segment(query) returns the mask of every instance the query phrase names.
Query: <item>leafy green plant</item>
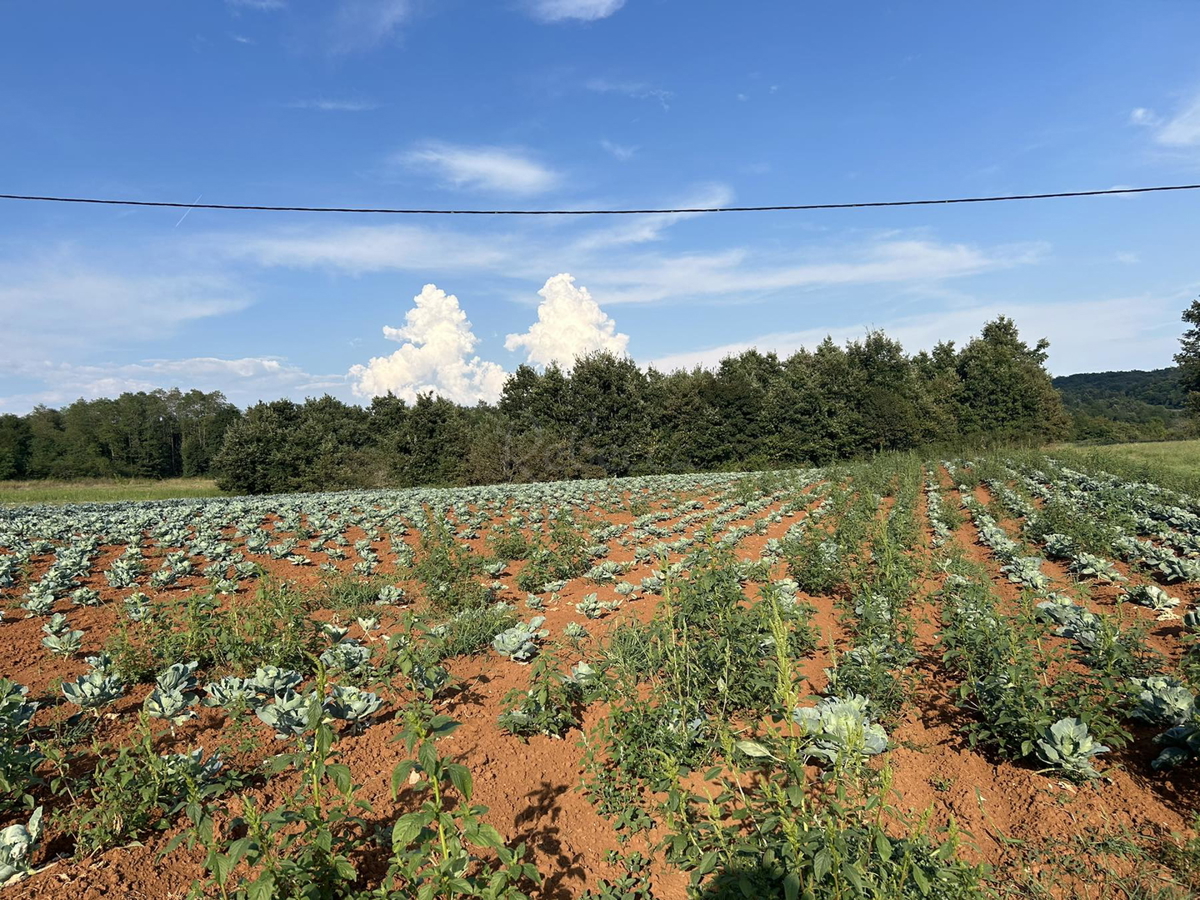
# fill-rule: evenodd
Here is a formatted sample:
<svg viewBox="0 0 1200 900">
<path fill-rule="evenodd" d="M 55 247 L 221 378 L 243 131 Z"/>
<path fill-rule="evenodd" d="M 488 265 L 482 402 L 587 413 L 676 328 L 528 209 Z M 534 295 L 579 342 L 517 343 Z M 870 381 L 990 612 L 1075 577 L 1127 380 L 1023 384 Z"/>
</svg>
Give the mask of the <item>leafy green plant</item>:
<svg viewBox="0 0 1200 900">
<path fill-rule="evenodd" d="M 1082 778 L 1092 778 L 1098 775 L 1091 762 L 1093 758 L 1111 749 L 1094 740 L 1085 723 L 1076 718 L 1064 718 L 1053 723 L 1036 742 L 1035 748 L 1038 758 L 1050 767 L 1058 769 L 1073 777 Z"/>
<path fill-rule="evenodd" d="M 881 726 L 871 721 L 867 711 L 869 701 L 864 697 L 852 695 L 843 699 L 835 697 L 822 699 L 815 707 L 798 707 L 792 713 L 802 735 L 810 742 L 810 752 L 836 767 L 843 767 L 861 758 L 885 752 L 888 745 L 887 734 Z"/>
<path fill-rule="evenodd" d="M 456 731 L 458 723 L 444 715 L 427 716 L 420 706 L 405 709 L 405 727 L 397 737 L 414 757 L 399 764 L 392 774 L 392 794 L 397 797 L 405 786 L 423 798 L 415 811 L 402 815 L 393 826 L 391 837 L 392 857 L 387 876 L 378 896 L 389 898 L 432 898 L 462 896 L 504 900 L 529 900 L 521 886 L 540 884 L 541 878 L 535 866 L 525 861 L 526 847 L 522 844 L 510 849 L 498 831 L 482 819 L 488 808 L 471 804 L 473 781 L 468 769 L 439 755 L 434 742 Z"/>
<path fill-rule="evenodd" d="M 217 833 L 213 811 L 206 811 L 193 828 L 172 842 L 201 843 L 207 850 L 205 862 L 210 887 L 223 899 L 267 900 L 271 898 L 345 897 L 358 877 L 351 857 L 363 843 L 366 824 L 360 813 L 371 811 L 369 804 L 355 796 L 359 788 L 333 748 L 337 738 L 315 696 L 324 689 L 324 673 L 318 672 L 318 688 L 306 706 L 305 740 L 298 742 L 294 751 L 271 758 L 266 765 L 273 774 L 293 768 L 300 776 L 299 788 L 277 807 L 264 811 L 246 795 L 241 798 L 239 811 L 222 810 L 229 819 L 225 836 Z"/>
<path fill-rule="evenodd" d="M 31 871 L 29 861 L 40 840 L 42 832 L 42 806 L 34 810 L 26 823 L 9 825 L 0 831 L 0 885 L 6 885 Z"/>
<path fill-rule="evenodd" d="M 526 737 L 536 734 L 560 737 L 578 722 L 575 710 L 582 700 L 586 677 L 582 678 L 577 674 L 565 677 L 555 673 L 547 657 L 539 657 L 530 669 L 529 686 L 527 690 L 513 689 L 504 699 L 504 709 L 499 718 L 500 727 L 515 735 Z"/>
</svg>

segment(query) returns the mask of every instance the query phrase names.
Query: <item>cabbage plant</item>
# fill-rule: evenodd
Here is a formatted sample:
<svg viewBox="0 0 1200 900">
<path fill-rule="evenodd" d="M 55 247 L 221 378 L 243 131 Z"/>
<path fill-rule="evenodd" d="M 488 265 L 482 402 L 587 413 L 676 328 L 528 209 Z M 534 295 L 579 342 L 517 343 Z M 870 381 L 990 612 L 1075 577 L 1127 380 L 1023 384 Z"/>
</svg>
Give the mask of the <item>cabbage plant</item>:
<svg viewBox="0 0 1200 900">
<path fill-rule="evenodd" d="M 869 699 L 858 695 L 851 695 L 846 698 L 831 697 L 822 699 L 815 707 L 801 707 L 793 710 L 793 718 L 810 742 L 809 752 L 835 765 L 855 762 L 866 756 L 876 755 L 887 750 L 887 734 L 880 724 L 872 722 L 867 711 Z"/>
<path fill-rule="evenodd" d="M 0 886 L 11 881 L 30 872 L 29 857 L 39 842 L 42 831 L 42 807 L 38 806 L 32 813 L 26 824 L 14 824 L 0 830 Z"/>
<path fill-rule="evenodd" d="M 319 702 L 314 691 L 307 694 L 297 694 L 289 689 L 271 702 L 255 710 L 257 717 L 276 730 L 276 739 L 282 740 L 303 735 L 309 730 L 309 716 L 312 705 Z"/>
<path fill-rule="evenodd" d="M 217 681 L 207 684 L 204 689 L 207 695 L 202 701 L 203 705 L 210 707 L 220 707 L 228 711 L 241 708 L 258 706 L 259 694 L 257 689 L 250 679 L 246 679 L 236 676 L 227 676 Z"/>
<path fill-rule="evenodd" d="M 320 660 L 330 671 L 337 672 L 358 673 L 368 665 L 371 655 L 370 648 L 351 640 L 336 643 L 320 655 Z"/>
<path fill-rule="evenodd" d="M 379 696 L 352 686 L 343 686 L 333 685 L 332 696 L 324 703 L 325 711 L 331 716 L 358 725 L 366 722 L 381 707 L 382 701 Z"/>
<path fill-rule="evenodd" d="M 1138 690 L 1137 705 L 1132 712 L 1133 717 L 1155 724 L 1174 726 L 1184 724 L 1192 718 L 1196 711 L 1195 697 L 1182 682 L 1169 676 L 1156 675 L 1145 678 L 1136 678 L 1132 681 Z"/>
<path fill-rule="evenodd" d="M 81 649 L 84 632 L 80 630 L 66 630 L 56 633 L 51 633 L 42 639 L 41 644 L 54 655 L 68 657 L 76 653 Z"/>
<path fill-rule="evenodd" d="M 124 687 L 114 675 L 107 675 L 94 671 L 80 677 L 76 682 L 70 682 L 62 684 L 62 691 L 68 701 L 85 709 L 94 709 L 113 702 L 120 698 L 124 691 Z"/>
<path fill-rule="evenodd" d="M 1035 744 L 1035 752 L 1038 758 L 1048 766 L 1061 770 L 1074 777 L 1092 778 L 1098 775 L 1091 762 L 1092 758 L 1111 749 L 1094 741 L 1086 724 L 1076 717 L 1061 719 L 1046 728 Z"/>
<path fill-rule="evenodd" d="M 1173 597 L 1160 587 L 1153 585 L 1144 584 L 1135 586 L 1129 590 L 1127 595 L 1128 599 L 1140 605 L 1144 606 L 1160 613 L 1170 613 L 1181 601 L 1177 598 Z"/>
<path fill-rule="evenodd" d="M 287 670 L 271 665 L 258 667 L 248 682 L 259 693 L 274 696 L 279 696 L 291 691 L 301 683 L 303 676 L 299 673 L 291 670 Z"/>
<path fill-rule="evenodd" d="M 493 648 L 502 655 L 517 662 L 528 662 L 538 653 L 537 641 L 548 636 L 549 630 L 540 629 L 545 620 L 545 616 L 535 616 L 526 624 L 518 624 L 496 635 L 492 642 Z"/>
</svg>

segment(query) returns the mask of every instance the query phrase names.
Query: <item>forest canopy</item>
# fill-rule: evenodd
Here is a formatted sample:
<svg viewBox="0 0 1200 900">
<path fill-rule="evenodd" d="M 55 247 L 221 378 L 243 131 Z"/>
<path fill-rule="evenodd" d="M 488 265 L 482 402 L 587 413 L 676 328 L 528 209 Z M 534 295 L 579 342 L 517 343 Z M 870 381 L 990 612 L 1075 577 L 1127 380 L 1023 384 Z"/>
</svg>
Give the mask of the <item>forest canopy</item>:
<svg viewBox="0 0 1200 900">
<path fill-rule="evenodd" d="M 434 395 L 420 395 L 411 403 L 389 394 L 361 407 L 330 397 L 259 402 L 242 413 L 219 393 L 159 391 L 74 403 L 60 411 L 41 406 L 26 416 L 0 416 L 0 478 L 215 475 L 221 488 L 242 494 L 364 486 L 458 485 L 657 473 L 824 464 L 883 451 L 934 445 L 1039 444 L 1068 436 L 1072 424 L 1045 368 L 1048 342 L 1026 343 L 1012 320 L 1001 316 L 960 349 L 949 341 L 912 355 L 880 330 L 838 346 L 830 339 L 784 358 L 750 349 L 714 367 L 664 373 L 604 352 L 577 359 L 568 370 L 553 364 L 541 371 L 523 364 L 508 379 L 497 403 L 465 407 Z"/>
</svg>

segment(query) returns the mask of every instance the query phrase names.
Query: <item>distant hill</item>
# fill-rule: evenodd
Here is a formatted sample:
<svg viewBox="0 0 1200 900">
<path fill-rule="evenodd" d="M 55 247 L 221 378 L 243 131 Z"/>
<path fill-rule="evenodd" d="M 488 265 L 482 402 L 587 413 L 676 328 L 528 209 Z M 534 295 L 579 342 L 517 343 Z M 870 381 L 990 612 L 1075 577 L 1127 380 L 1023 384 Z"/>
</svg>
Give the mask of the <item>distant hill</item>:
<svg viewBox="0 0 1200 900">
<path fill-rule="evenodd" d="M 1179 371 L 1177 367 L 1145 371 L 1140 370 L 1085 373 L 1056 377 L 1052 381 L 1068 403 L 1104 400 L 1119 396 L 1174 410 L 1183 410 L 1185 403 L 1185 393 L 1179 382 Z"/>
<path fill-rule="evenodd" d="M 1083 373 L 1053 378 L 1053 384 L 1061 393 L 1066 407 L 1075 421 L 1074 435 L 1075 440 L 1159 440 L 1183 435 L 1187 424 L 1184 413 L 1185 393 L 1180 384 L 1178 368 L 1172 367 L 1147 371 L 1142 370 Z"/>
</svg>

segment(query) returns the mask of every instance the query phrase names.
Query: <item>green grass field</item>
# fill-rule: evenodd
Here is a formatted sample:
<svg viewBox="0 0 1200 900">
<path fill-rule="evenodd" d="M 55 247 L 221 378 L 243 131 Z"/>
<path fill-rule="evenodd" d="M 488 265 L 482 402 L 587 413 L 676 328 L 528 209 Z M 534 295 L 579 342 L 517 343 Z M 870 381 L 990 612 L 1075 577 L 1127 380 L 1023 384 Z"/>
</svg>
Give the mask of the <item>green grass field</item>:
<svg viewBox="0 0 1200 900">
<path fill-rule="evenodd" d="M 1149 442 L 1112 445 L 1097 447 L 1070 447 L 1053 449 L 1050 454 L 1069 463 L 1073 460 L 1082 464 L 1086 463 L 1114 474 L 1130 479 L 1151 481 L 1167 487 L 1192 493 L 1200 493 L 1200 440 Z"/>
<path fill-rule="evenodd" d="M 203 478 L 180 478 L 176 479 L 93 479 L 77 481 L 38 480 L 20 481 L 0 481 L 0 505 L 47 504 L 61 504 L 91 502 L 134 501 L 222 496 L 214 480 Z"/>
</svg>

